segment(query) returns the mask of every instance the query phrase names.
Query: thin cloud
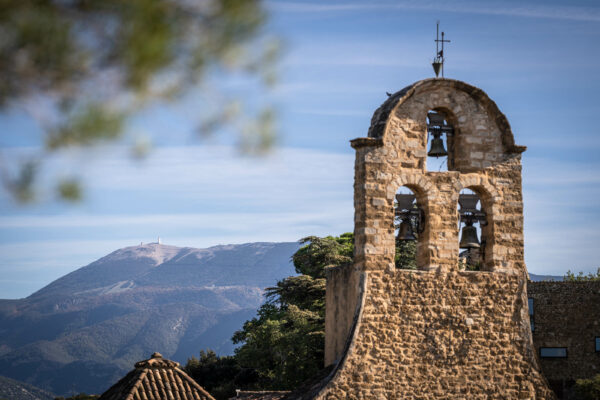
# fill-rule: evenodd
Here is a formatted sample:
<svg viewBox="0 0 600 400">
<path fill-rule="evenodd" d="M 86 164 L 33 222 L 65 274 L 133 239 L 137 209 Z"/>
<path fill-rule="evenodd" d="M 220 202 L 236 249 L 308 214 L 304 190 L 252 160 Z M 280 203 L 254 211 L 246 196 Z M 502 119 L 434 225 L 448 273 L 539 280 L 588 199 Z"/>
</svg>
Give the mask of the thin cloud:
<svg viewBox="0 0 600 400">
<path fill-rule="evenodd" d="M 236 212 L 218 213 L 194 214 L 185 213 L 181 214 L 145 214 L 132 216 L 128 215 L 92 215 L 42 216 L 0 217 L 0 225 L 2 229 L 15 228 L 86 228 L 113 227 L 121 225 L 159 225 L 194 226 L 200 228 L 208 226 L 218 226 L 222 228 L 233 227 L 240 229 L 240 221 L 249 221 L 256 222 L 260 221 L 264 224 L 270 222 L 288 226 L 313 220 L 318 221 L 328 216 L 334 218 L 339 217 L 339 214 L 348 214 L 348 209 L 337 207 L 337 211 L 333 210 L 317 213 L 270 213 L 266 216 L 261 213 L 240 213 Z M 223 227 L 223 223 L 230 224 Z"/>
<path fill-rule="evenodd" d="M 89 184 L 91 191 L 114 190 L 130 191 L 139 190 L 176 192 L 180 195 L 202 196 L 203 200 L 234 196 L 238 199 L 259 198 L 268 199 L 271 191 L 280 196 L 300 195 L 305 197 L 321 196 L 325 193 L 334 194 L 339 189 L 351 191 L 354 155 L 309 149 L 281 148 L 264 157 L 241 157 L 232 146 L 183 146 L 156 148 L 142 165 L 131 159 L 126 148 L 116 148 L 106 149 L 103 156 L 84 163 L 80 158 L 60 154 L 50 161 L 44 171 L 42 179 L 51 180 L 52 176 L 64 170 L 70 171 L 77 170 L 85 182 Z M 12 149 L 13 157 L 18 158 L 20 149 Z"/>
<path fill-rule="evenodd" d="M 300 94 L 323 94 L 321 95 L 351 94 L 360 95 L 358 94 L 380 93 L 380 89 L 371 85 L 349 84 L 346 82 L 338 82 L 326 84 L 322 82 L 299 82 L 286 82 L 278 85 L 273 91 L 274 95 L 279 96 L 294 96 Z"/>
<path fill-rule="evenodd" d="M 338 47 L 334 50 L 328 52 L 326 48 L 318 48 L 324 53 L 335 54 L 335 57 L 316 54 L 309 54 L 306 56 L 300 56 L 292 58 L 286 60 L 286 64 L 296 66 L 315 66 L 334 67 L 338 66 L 349 67 L 380 67 L 397 68 L 401 67 L 414 68 L 422 67 L 424 61 L 419 57 L 401 57 L 391 56 L 383 50 L 379 52 L 371 47 L 369 51 L 372 55 L 358 55 L 355 53 L 360 52 L 364 53 L 359 46 L 342 49 Z M 398 54 L 404 51 L 398 50 Z M 409 54 L 407 51 L 403 53 Z"/>
<path fill-rule="evenodd" d="M 523 163 L 523 174 L 524 184 L 528 186 L 553 186 L 565 191 L 567 187 L 571 190 L 573 186 L 578 186 L 583 189 L 592 190 L 599 187 L 600 181 L 600 174 L 597 172 L 600 167 L 600 162 L 596 161 L 592 162 L 560 161 L 555 159 L 545 158 L 526 158 Z"/>
<path fill-rule="evenodd" d="M 526 6 L 514 4 L 501 3 L 483 4 L 479 2 L 462 1 L 458 2 L 424 1 L 368 2 L 351 2 L 332 4 L 327 4 L 296 2 L 288 2 L 272 1 L 267 3 L 268 7 L 275 12 L 300 13 L 331 13 L 379 10 L 431 10 L 470 14 L 498 15 L 547 19 L 555 19 L 596 22 L 600 21 L 600 9 L 593 7 L 563 6 L 531 5 Z"/>
<path fill-rule="evenodd" d="M 364 110 L 356 110 L 334 109 L 295 109 L 291 111 L 294 113 L 311 115 L 330 116 L 339 116 L 362 117 L 370 117 L 370 113 Z"/>
</svg>

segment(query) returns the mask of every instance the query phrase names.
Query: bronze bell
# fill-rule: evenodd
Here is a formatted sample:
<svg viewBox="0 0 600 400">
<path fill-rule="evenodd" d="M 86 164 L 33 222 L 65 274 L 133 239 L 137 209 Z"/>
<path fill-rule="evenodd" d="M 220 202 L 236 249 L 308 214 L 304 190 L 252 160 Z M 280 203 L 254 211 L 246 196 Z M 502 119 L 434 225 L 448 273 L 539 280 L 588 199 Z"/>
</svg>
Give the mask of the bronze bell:
<svg viewBox="0 0 600 400">
<path fill-rule="evenodd" d="M 407 220 L 403 220 L 400 225 L 399 230 L 398 237 L 397 235 L 398 240 L 406 241 L 413 240 L 417 240 L 416 236 L 414 234 L 413 229 L 411 223 Z"/>
<path fill-rule="evenodd" d="M 463 249 L 480 248 L 480 245 L 477 234 L 477 229 L 474 227 L 472 222 L 466 222 L 466 225 L 463 227 L 459 247 Z"/>
<path fill-rule="evenodd" d="M 427 155 L 430 157 L 436 157 L 447 156 L 448 154 L 444 146 L 443 140 L 438 133 L 438 135 L 433 134 L 435 135 L 431 141 L 431 146 L 429 151 Z"/>
</svg>

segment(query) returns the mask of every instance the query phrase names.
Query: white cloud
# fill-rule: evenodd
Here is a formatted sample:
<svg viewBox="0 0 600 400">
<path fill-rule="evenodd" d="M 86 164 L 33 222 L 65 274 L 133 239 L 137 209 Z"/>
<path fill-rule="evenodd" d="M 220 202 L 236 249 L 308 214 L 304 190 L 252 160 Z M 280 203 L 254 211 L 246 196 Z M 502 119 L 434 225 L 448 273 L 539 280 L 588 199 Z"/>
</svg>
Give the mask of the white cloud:
<svg viewBox="0 0 600 400">
<path fill-rule="evenodd" d="M 301 13 L 333 13 L 378 10 L 421 10 L 453 12 L 471 14 L 500 15 L 523 17 L 597 22 L 600 21 L 600 9 L 596 7 L 564 6 L 552 5 L 522 5 L 522 3 L 497 2 L 453 1 L 419 1 L 410 0 L 406 1 L 380 2 L 367 2 L 363 1 L 353 2 L 342 2 L 334 4 L 276 1 L 267 2 L 269 8 L 276 12 Z"/>
<path fill-rule="evenodd" d="M 598 171 L 600 167 L 600 160 L 586 161 L 564 161 L 554 158 L 533 158 L 525 157 L 523 162 L 524 168 L 523 174 L 525 183 L 529 185 L 562 186 L 561 190 L 566 191 L 565 186 L 569 187 L 569 190 L 573 190 L 572 186 L 578 186 L 582 188 L 590 190 L 600 184 L 600 175 Z"/>
<path fill-rule="evenodd" d="M 371 116 L 370 113 L 363 110 L 357 110 L 335 109 L 329 109 L 326 108 L 322 109 L 296 109 L 291 112 L 302 114 L 314 115 L 331 116 L 362 117 L 367 118 Z"/>
<path fill-rule="evenodd" d="M 87 185 L 92 198 L 103 198 L 108 191 L 130 192 L 134 198 L 144 193 L 168 196 L 175 203 L 180 199 L 193 198 L 204 201 L 239 201 L 239 208 L 233 212 L 248 211 L 249 201 L 272 206 L 279 202 L 282 208 L 304 210 L 315 201 L 321 202 L 351 195 L 354 158 L 350 151 L 346 154 L 308 149 L 279 148 L 267 157 L 241 157 L 233 146 L 196 146 L 168 147 L 155 149 L 147 160 L 139 164 L 129 157 L 127 149 L 119 148 L 106 148 L 95 157 L 85 157 L 72 153 L 62 153 L 50 160 L 45 167 L 41 181 L 55 181 L 52 177 L 75 171 Z M 161 204 L 157 204 L 157 213 L 164 213 L 165 207 L 176 207 L 176 204 Z M 19 156 L 20 149 L 11 149 L 14 158 Z M 0 204 L 5 208 L 4 215 L 10 210 L 9 204 Z"/>
<path fill-rule="evenodd" d="M 332 82 L 325 83 L 321 81 L 292 81 L 279 84 L 274 88 L 273 93 L 277 96 L 291 96 L 301 94 L 316 94 L 329 95 L 354 94 L 381 93 L 381 89 L 373 85 L 363 84 L 355 84 L 342 81 Z"/>
<path fill-rule="evenodd" d="M 82 228 L 115 227 L 122 225 L 147 225 L 166 224 L 184 227 L 189 226 L 202 226 L 211 227 L 218 226 L 222 228 L 239 228 L 239 221 L 249 221 L 256 222 L 260 220 L 265 222 L 262 215 L 255 213 L 246 213 L 230 212 L 228 213 L 184 214 L 153 214 L 131 215 L 69 215 L 59 216 L 55 215 L 47 216 L 12 216 L 0 217 L 0 225 L 2 229 L 19 228 Z M 268 219 L 274 222 L 290 225 L 312 220 L 321 220 L 327 216 L 336 217 L 335 213 L 324 212 L 315 214 L 277 213 L 269 213 Z"/>
</svg>

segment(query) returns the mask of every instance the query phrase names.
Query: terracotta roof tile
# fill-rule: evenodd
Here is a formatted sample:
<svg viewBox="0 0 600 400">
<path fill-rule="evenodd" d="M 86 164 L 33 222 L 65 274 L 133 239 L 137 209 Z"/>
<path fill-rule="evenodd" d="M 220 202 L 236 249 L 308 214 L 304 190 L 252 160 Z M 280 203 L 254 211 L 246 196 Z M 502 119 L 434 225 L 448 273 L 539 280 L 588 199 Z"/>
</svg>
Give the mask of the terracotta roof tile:
<svg viewBox="0 0 600 400">
<path fill-rule="evenodd" d="M 158 353 L 154 353 L 150 359 L 135 363 L 135 369 L 131 371 L 123 378 L 101 395 L 100 400 L 214 400 L 214 398 L 183 371 L 179 367 L 179 363 L 165 359 Z"/>
</svg>

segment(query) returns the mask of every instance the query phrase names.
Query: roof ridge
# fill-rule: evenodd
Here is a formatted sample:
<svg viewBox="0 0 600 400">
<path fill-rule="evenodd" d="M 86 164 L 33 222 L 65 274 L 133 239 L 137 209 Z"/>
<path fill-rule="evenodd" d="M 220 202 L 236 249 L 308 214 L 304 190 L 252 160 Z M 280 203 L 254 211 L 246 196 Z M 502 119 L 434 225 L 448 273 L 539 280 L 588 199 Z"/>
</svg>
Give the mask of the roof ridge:
<svg viewBox="0 0 600 400">
<path fill-rule="evenodd" d="M 205 400 L 215 400 L 213 396 L 188 375 L 185 371 L 180 368 L 177 362 L 163 358 L 160 353 L 154 353 L 149 359 L 137 362 L 134 369 L 103 393 L 99 400 L 123 400 L 145 399 L 151 400 L 160 399 L 186 400 L 190 399 Z"/>
</svg>

